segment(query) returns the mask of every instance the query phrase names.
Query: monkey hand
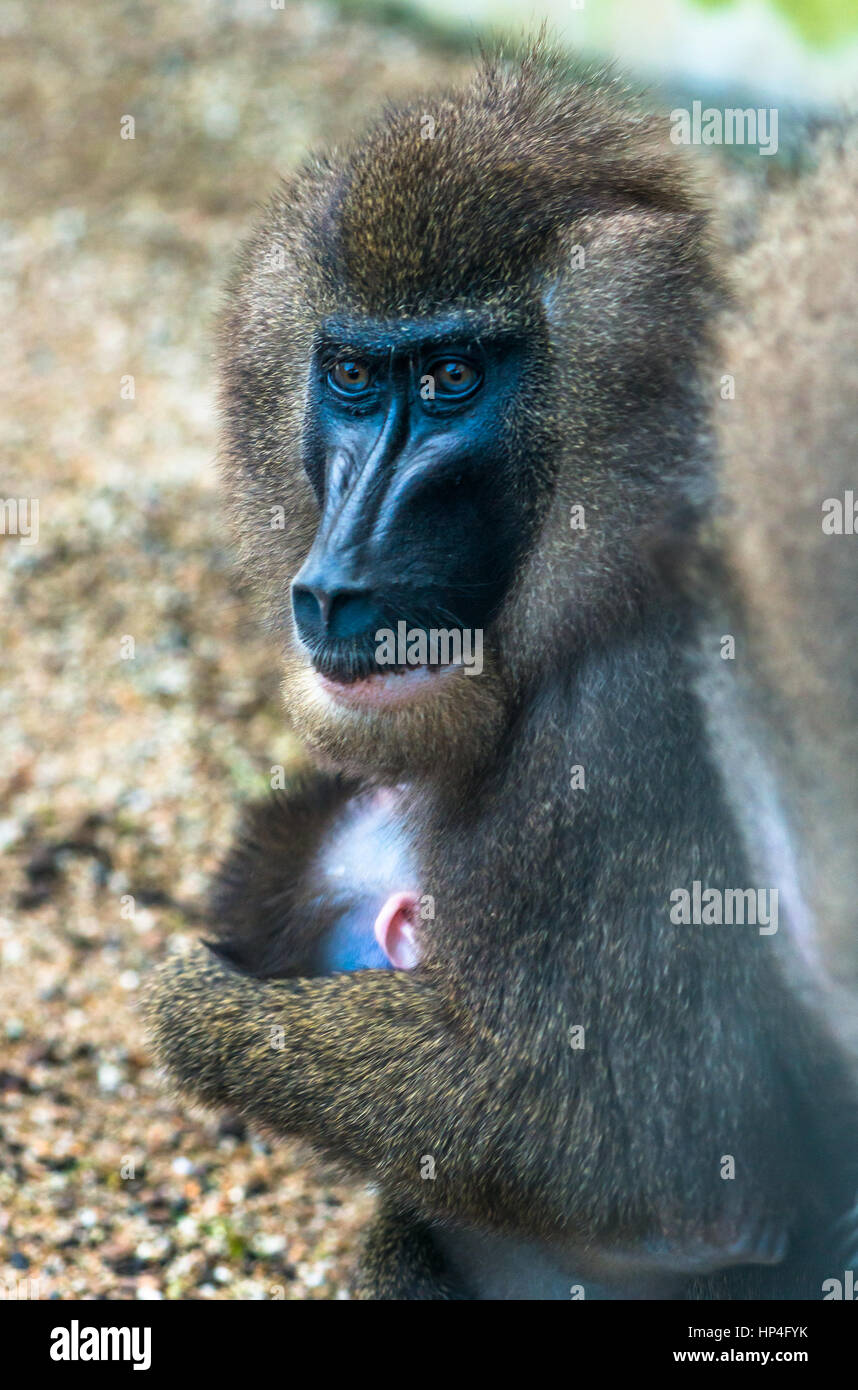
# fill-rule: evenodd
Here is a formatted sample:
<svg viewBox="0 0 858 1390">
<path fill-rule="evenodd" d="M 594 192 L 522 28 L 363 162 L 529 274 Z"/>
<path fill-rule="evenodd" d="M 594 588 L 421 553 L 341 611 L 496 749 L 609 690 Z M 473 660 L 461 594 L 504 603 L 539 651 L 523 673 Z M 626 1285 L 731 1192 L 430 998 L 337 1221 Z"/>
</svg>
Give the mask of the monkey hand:
<svg viewBox="0 0 858 1390">
<path fill-rule="evenodd" d="M 432 1215 L 449 1204 L 453 1190 L 467 1215 L 469 1193 L 478 1205 L 497 1161 L 515 1169 L 508 1142 L 509 1118 L 517 1113 L 511 1097 L 507 1100 L 497 1047 L 479 1043 L 475 1031 L 456 1018 L 429 970 L 423 965 L 413 972 L 372 970 L 322 977 L 262 981 L 233 971 L 200 942 L 169 958 L 157 971 L 147 993 L 146 1012 L 156 1055 L 183 1091 L 210 1106 L 235 1110 L 251 1123 L 280 1135 L 302 1135 L 328 1156 L 360 1172 L 375 1174 L 391 1192 Z M 421 1181 L 421 1163 L 428 1151 L 434 1157 L 437 1181 Z"/>
</svg>

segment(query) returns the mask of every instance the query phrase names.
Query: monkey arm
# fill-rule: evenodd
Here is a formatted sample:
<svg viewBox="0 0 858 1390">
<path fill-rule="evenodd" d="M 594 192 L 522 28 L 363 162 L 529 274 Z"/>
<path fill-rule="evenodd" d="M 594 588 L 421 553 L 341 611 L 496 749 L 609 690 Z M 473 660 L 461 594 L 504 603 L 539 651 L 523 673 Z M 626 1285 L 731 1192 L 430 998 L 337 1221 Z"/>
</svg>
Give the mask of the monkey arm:
<svg viewBox="0 0 858 1390">
<path fill-rule="evenodd" d="M 426 970 L 411 974 L 377 971 L 261 982 L 227 968 L 202 945 L 170 960 L 158 971 L 147 1004 L 157 1055 L 184 1090 L 211 1106 L 235 1109 L 251 1122 L 281 1134 L 303 1135 L 326 1155 L 380 1179 L 386 1190 L 425 1215 L 449 1211 L 454 1194 L 456 1211 L 483 1219 L 503 1204 L 503 1189 L 521 1185 L 514 1145 L 509 1138 L 518 1111 L 509 1053 L 460 1026 Z M 426 1160 L 433 1160 L 434 1180 L 426 1181 Z"/>
<path fill-rule="evenodd" d="M 318 847 L 355 789 L 354 784 L 313 770 L 291 780 L 287 790 L 244 808 L 237 837 L 214 882 L 209 909 L 214 950 L 226 960 L 248 973 L 265 977 L 313 973 L 320 942 L 333 927 L 342 908 L 313 884 L 312 863 Z"/>
</svg>

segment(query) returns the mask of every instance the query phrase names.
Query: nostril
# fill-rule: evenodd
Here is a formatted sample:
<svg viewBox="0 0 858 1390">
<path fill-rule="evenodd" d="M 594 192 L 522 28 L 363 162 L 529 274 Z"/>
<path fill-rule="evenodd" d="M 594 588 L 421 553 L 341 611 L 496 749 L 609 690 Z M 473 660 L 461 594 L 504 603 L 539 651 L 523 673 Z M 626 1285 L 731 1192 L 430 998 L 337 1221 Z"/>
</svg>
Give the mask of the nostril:
<svg viewBox="0 0 858 1390">
<path fill-rule="evenodd" d="M 313 590 L 305 586 L 292 585 L 292 601 L 294 618 L 300 636 L 306 640 L 318 635 L 324 629 L 327 604 L 322 605 Z"/>
<path fill-rule="evenodd" d="M 340 589 L 330 592 L 316 585 L 292 584 L 293 611 L 299 635 L 306 641 L 313 641 L 323 635 L 332 638 L 345 639 L 375 631 L 379 621 L 377 606 L 371 592 L 364 590 Z"/>
<path fill-rule="evenodd" d="M 371 594 L 365 591 L 340 591 L 331 595 L 327 624 L 329 635 L 339 638 L 347 638 L 366 633 L 371 628 L 377 627 L 377 612 L 376 605 Z"/>
</svg>

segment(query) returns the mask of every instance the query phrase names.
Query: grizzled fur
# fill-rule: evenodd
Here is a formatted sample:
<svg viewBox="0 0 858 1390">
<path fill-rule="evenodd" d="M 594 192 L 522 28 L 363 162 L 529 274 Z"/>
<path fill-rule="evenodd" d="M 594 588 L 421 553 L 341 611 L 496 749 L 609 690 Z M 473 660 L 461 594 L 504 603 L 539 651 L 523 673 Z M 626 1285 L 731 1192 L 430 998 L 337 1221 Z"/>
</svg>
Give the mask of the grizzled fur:
<svg viewBox="0 0 858 1390">
<path fill-rule="evenodd" d="M 754 248 L 734 268 L 736 307 L 721 327 L 720 369 L 735 376 L 735 400 L 718 401 L 715 418 L 719 451 L 717 507 L 702 511 L 704 526 L 681 537 L 693 571 L 691 589 L 707 615 L 700 643 L 702 690 L 724 779 L 759 874 L 782 886 L 781 909 L 799 948 L 798 971 L 824 989 L 840 985 L 846 993 L 826 1001 L 827 1012 L 854 1049 L 858 1047 L 858 548 L 855 534 L 827 534 L 825 500 L 836 499 L 848 510 L 847 493 L 858 494 L 858 127 L 854 121 L 823 155 L 818 171 L 801 186 L 774 199 Z M 736 638 L 735 661 L 719 658 L 721 636 L 727 632 Z"/>
<path fill-rule="evenodd" d="M 478 1290 L 441 1257 L 440 1226 L 541 1243 L 570 1272 L 594 1255 L 654 1243 L 680 1255 L 704 1247 L 740 1269 L 682 1286 L 693 1296 L 816 1295 L 831 1258 L 824 1235 L 851 1195 L 851 1178 L 838 1168 L 847 1106 L 838 1057 L 783 982 L 778 941 L 747 927 L 678 927 L 669 920 L 670 892 L 698 880 L 720 889 L 754 886 L 710 759 L 684 653 L 692 632 L 685 602 L 651 569 L 649 533 L 709 454 L 701 373 L 719 280 L 709 251 L 703 204 L 663 122 L 644 117 L 614 81 L 565 82 L 556 64 L 538 52 L 516 65 L 485 63 L 468 89 L 387 113 L 353 148 L 309 164 L 277 192 L 241 256 L 222 330 L 224 470 L 245 561 L 284 649 L 284 690 L 291 719 L 321 760 L 355 775 L 406 785 L 402 814 L 437 915 L 424 927 L 421 964 L 411 973 L 380 971 L 262 981 L 234 971 L 200 946 L 164 967 L 149 1005 L 159 1054 L 183 1087 L 209 1104 L 232 1107 L 277 1133 L 297 1134 L 381 1187 L 385 1202 L 359 1282 L 368 1297 L 449 1297 Z M 508 437 L 541 521 L 500 614 L 487 630 L 485 675 L 456 682 L 418 711 L 330 715 L 319 707 L 290 627 L 288 586 L 311 546 L 319 511 L 300 464 L 308 363 L 326 317 L 415 318 L 462 304 L 480 322 L 526 330 L 542 346 L 541 365 Z M 282 949 L 299 961 L 306 924 L 265 907 L 276 898 L 276 872 L 262 863 L 263 899 L 256 871 L 246 876 L 245 967 L 258 930 L 263 974 L 275 922 L 298 940 Z M 743 1262 L 775 1258 L 785 1244 L 788 1258 L 773 1270 L 746 1274 Z M 586 530 L 569 530 L 570 506 L 584 505 Z M 421 114 L 436 116 L 435 138 L 421 140 Z M 271 529 L 271 507 L 285 507 L 286 530 Z M 721 1179 L 722 1155 L 734 1156 L 736 1180 Z M 569 789 L 574 765 L 585 768 L 586 789 Z M 585 1048 L 570 1047 L 570 1028 L 584 1027 Z M 424 1156 L 434 1158 L 435 1178 L 421 1176 Z"/>
</svg>

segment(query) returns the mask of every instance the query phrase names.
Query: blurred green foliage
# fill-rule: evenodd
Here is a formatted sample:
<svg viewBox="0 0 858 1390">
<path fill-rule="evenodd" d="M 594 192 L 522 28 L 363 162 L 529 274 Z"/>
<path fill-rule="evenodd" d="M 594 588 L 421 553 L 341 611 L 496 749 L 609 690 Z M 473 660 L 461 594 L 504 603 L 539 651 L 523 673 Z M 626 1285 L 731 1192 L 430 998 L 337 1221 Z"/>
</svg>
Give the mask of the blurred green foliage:
<svg viewBox="0 0 858 1390">
<path fill-rule="evenodd" d="M 769 6 L 789 20 L 797 32 L 810 44 L 821 47 L 832 45 L 858 34 L 858 5 L 855 0 L 768 0 Z M 728 9 L 736 0 L 693 0 L 701 9 Z"/>
</svg>

